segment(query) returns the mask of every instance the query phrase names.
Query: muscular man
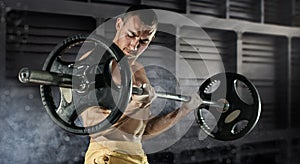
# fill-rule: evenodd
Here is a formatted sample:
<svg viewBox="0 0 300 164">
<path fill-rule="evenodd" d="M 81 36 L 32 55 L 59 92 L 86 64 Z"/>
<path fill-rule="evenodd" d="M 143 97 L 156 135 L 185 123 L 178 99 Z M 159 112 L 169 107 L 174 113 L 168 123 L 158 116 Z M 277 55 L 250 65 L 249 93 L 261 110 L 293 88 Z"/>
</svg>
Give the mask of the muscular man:
<svg viewBox="0 0 300 164">
<path fill-rule="evenodd" d="M 149 46 L 150 42 L 154 39 L 158 24 L 157 18 L 154 11 L 144 6 L 133 6 L 128 9 L 122 17 L 117 18 L 115 26 L 116 32 L 113 42 L 123 51 L 127 58 L 132 72 L 132 81 L 134 86 L 143 87 L 145 93 L 142 95 L 133 95 L 123 115 L 113 126 L 101 133 L 92 135 L 91 136 L 90 144 L 85 157 L 85 163 L 89 164 L 94 163 L 112 163 L 116 164 L 129 163 L 148 163 L 147 158 L 142 148 L 142 140 L 152 137 L 165 131 L 174 125 L 179 120 L 201 104 L 202 100 L 197 94 L 192 95 L 191 101 L 184 103 L 180 108 L 169 113 L 163 116 L 152 116 L 149 107 L 155 97 L 155 92 L 148 79 L 142 64 L 138 63 L 136 60 L 144 51 Z M 100 107 L 93 107 L 86 112 L 82 116 L 85 125 L 94 125 L 99 118 L 105 118 L 109 113 L 108 111 Z M 119 79 L 118 73 L 113 73 L 113 80 L 117 82 Z"/>
</svg>

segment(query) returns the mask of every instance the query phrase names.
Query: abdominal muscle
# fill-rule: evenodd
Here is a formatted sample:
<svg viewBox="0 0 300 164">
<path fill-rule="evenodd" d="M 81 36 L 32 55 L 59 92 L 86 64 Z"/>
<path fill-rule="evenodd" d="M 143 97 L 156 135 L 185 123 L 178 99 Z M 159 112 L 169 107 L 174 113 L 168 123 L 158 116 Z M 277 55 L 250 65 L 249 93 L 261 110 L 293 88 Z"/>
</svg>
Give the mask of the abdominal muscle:
<svg viewBox="0 0 300 164">
<path fill-rule="evenodd" d="M 149 107 L 145 108 L 141 108 L 132 100 L 128 105 L 125 111 L 119 120 L 113 125 L 107 129 L 101 132 L 91 135 L 91 141 L 112 141 L 110 140 L 118 141 L 141 142 L 144 131 L 146 127 L 147 121 L 150 116 L 150 111 Z M 109 114 L 109 110 L 106 110 L 100 107 L 92 107 L 81 114 L 81 116 L 85 127 L 94 125 L 105 119 Z"/>
</svg>

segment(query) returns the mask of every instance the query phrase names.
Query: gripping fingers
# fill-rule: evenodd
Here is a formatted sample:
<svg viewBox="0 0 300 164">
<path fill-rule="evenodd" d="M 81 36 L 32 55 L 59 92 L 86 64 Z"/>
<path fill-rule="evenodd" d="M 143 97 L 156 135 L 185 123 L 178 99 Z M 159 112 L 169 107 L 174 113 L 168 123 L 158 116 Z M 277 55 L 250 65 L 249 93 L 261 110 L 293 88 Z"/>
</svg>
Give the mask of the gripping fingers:
<svg viewBox="0 0 300 164">
<path fill-rule="evenodd" d="M 145 91 L 148 96 L 149 94 L 149 98 L 151 101 L 156 98 L 156 94 L 155 90 L 150 84 L 144 83 L 142 87 L 143 87 L 144 91 L 144 93 Z"/>
<path fill-rule="evenodd" d="M 132 99 L 138 103 L 145 104 L 143 105 L 151 103 L 156 97 L 155 89 L 149 84 L 145 83 L 140 86 L 137 87 L 141 87 L 143 90 L 143 94 L 141 95 L 132 95 Z"/>
<path fill-rule="evenodd" d="M 191 110 L 198 108 L 203 102 L 203 101 L 197 93 L 194 94 L 189 97 L 191 97 L 190 101 L 187 102 L 182 105 L 188 109 L 192 109 Z"/>
</svg>

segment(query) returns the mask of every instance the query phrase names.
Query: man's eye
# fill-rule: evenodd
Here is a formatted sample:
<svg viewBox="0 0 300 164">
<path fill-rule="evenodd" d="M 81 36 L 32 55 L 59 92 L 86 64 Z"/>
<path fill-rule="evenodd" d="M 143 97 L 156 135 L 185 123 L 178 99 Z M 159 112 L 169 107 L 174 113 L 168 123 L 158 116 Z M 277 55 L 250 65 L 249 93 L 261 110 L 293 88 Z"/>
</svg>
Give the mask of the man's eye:
<svg viewBox="0 0 300 164">
<path fill-rule="evenodd" d="M 126 35 L 130 38 L 134 38 L 134 35 L 130 34 L 128 34 Z"/>
<path fill-rule="evenodd" d="M 147 40 L 140 40 L 140 44 L 148 44 L 150 42 Z"/>
</svg>

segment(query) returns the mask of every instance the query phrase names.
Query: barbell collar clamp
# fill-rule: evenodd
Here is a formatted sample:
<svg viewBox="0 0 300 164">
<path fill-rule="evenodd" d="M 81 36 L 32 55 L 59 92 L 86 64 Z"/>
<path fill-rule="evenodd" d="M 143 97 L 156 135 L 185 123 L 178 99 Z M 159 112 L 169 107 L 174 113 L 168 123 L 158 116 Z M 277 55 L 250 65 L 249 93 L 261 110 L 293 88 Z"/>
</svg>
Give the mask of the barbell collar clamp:
<svg viewBox="0 0 300 164">
<path fill-rule="evenodd" d="M 73 75 L 61 74 L 52 72 L 36 70 L 33 70 L 25 67 L 25 68 L 20 69 L 18 76 L 20 82 L 25 83 L 30 83 L 44 85 L 56 86 L 68 88 L 74 88 L 74 84 L 72 87 L 72 78 L 77 78 L 79 79 L 81 77 L 71 76 Z"/>
</svg>

